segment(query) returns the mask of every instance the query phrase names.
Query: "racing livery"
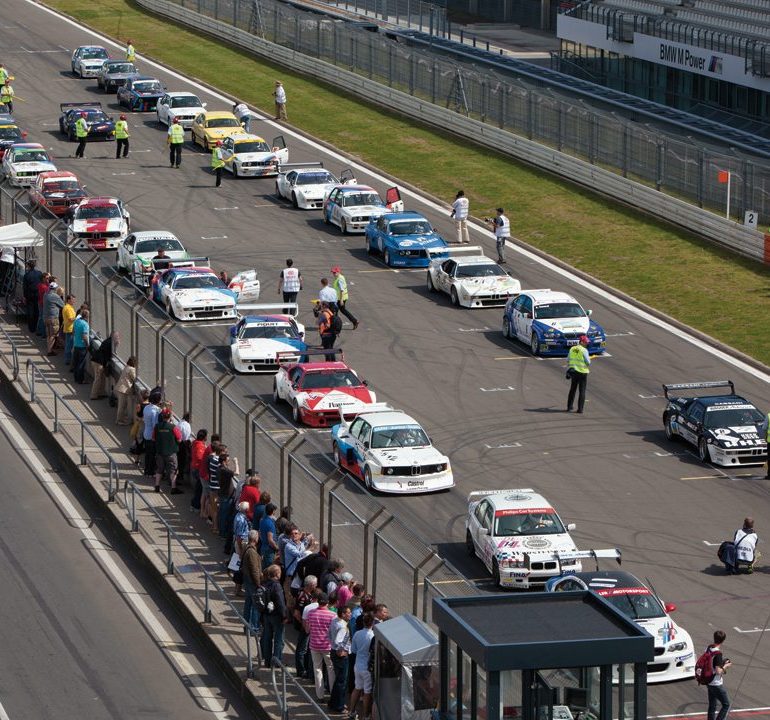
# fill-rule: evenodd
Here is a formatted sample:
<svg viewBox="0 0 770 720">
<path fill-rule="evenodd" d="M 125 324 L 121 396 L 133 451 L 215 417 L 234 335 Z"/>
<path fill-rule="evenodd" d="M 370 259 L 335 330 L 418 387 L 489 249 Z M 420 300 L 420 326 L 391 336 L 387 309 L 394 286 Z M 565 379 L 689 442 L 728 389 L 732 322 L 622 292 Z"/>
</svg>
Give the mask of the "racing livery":
<svg viewBox="0 0 770 720">
<path fill-rule="evenodd" d="M 455 485 L 449 459 L 432 446 L 430 439 L 418 422 L 408 415 L 380 402 L 367 408 L 351 421 L 344 419 L 332 427 L 332 447 L 335 463 L 363 481 L 367 489 L 394 494 L 431 492 L 448 489 Z"/>
<path fill-rule="evenodd" d="M 400 193 L 397 187 L 389 188 L 386 194 L 386 202 L 383 202 L 378 193 L 371 187 L 364 185 L 346 183 L 335 186 L 329 190 L 323 201 L 323 219 L 326 224 L 334 224 L 338 226 L 343 235 L 350 232 L 365 232 L 371 219 L 375 219 L 388 211 L 397 212 L 403 210 L 403 203 L 400 198 Z"/>
<path fill-rule="evenodd" d="M 86 113 L 86 121 L 88 125 L 88 134 L 85 140 L 114 140 L 115 121 L 104 113 L 100 102 L 86 102 L 82 103 L 60 103 L 59 129 L 62 135 L 66 136 L 69 141 L 77 140 L 75 125 L 82 112 Z"/>
<path fill-rule="evenodd" d="M 388 213 L 372 218 L 365 229 L 366 245 L 367 253 L 379 252 L 388 267 L 427 267 L 431 258 L 429 251 L 440 251 L 447 247 L 447 243 L 433 228 L 428 220 L 419 213 L 411 211 Z"/>
<path fill-rule="evenodd" d="M 231 367 L 237 373 L 249 373 L 276 372 L 281 361 L 300 361 L 302 351 L 306 350 L 307 346 L 304 340 L 304 327 L 295 320 L 299 308 L 295 302 L 284 304 L 255 304 L 239 306 L 239 312 L 248 314 L 242 316 L 238 323 L 230 328 L 229 334 Z"/>
<path fill-rule="evenodd" d="M 28 187 L 34 184 L 38 175 L 43 172 L 57 171 L 56 167 L 51 161 L 44 147 L 36 143 L 15 143 L 10 146 L 3 155 L 2 164 L 2 173 L 11 185 L 18 187 Z"/>
<path fill-rule="evenodd" d="M 230 135 L 243 133 L 243 129 L 241 124 L 232 112 L 226 111 L 206 111 L 198 114 L 194 119 L 191 126 L 191 138 L 193 145 L 199 145 L 204 151 L 211 150 L 215 145 L 217 140 L 223 140 Z"/>
<path fill-rule="evenodd" d="M 26 136 L 19 128 L 11 116 L 4 114 L 0 116 L 0 159 L 3 157 L 7 149 L 12 145 L 23 141 Z"/>
<path fill-rule="evenodd" d="M 123 60 L 109 60 L 104 62 L 97 76 L 97 86 L 107 92 L 113 92 L 119 87 L 125 84 L 126 80 L 139 74 L 134 64 Z"/>
<path fill-rule="evenodd" d="M 320 209 L 323 205 L 323 199 L 333 186 L 340 182 L 336 177 L 322 167 L 303 166 L 291 169 L 282 164 L 278 169 L 278 175 L 276 179 L 276 194 L 280 197 L 290 200 L 295 208 L 304 209 Z"/>
<path fill-rule="evenodd" d="M 203 258 L 192 258 L 179 240 L 173 233 L 163 230 L 132 232 L 119 246 L 116 257 L 117 271 L 129 274 L 133 282 L 141 287 L 148 287 L 151 283 L 151 278 L 155 271 L 167 269 L 172 266 L 176 267 L 185 266 L 203 265 Z M 152 260 L 162 248 L 168 260 Z"/>
<path fill-rule="evenodd" d="M 44 208 L 59 217 L 67 216 L 73 207 L 79 204 L 86 196 L 86 192 L 81 186 L 77 177 L 74 173 L 67 171 L 53 171 L 40 173 L 37 177 L 34 185 L 30 187 L 29 194 L 32 202 L 39 207 Z"/>
<path fill-rule="evenodd" d="M 479 557 L 492 575 L 496 585 L 510 589 L 542 589 L 548 579 L 562 574 L 580 572 L 582 568 L 582 559 L 594 557 L 613 557 L 620 561 L 620 551 L 616 549 L 580 551 L 568 533 L 576 528 L 575 524 L 565 525 L 547 500 L 531 488 L 478 491 L 469 494 L 466 522 L 466 548 L 469 555 Z"/>
<path fill-rule="evenodd" d="M 655 640 L 654 658 L 647 666 L 647 682 L 652 684 L 694 677 L 696 657 L 692 639 L 688 632 L 679 626 L 669 615 L 676 610 L 675 604 L 665 603 L 648 587 L 632 574 L 622 571 L 597 571 L 562 576 L 548 581 L 546 591 L 560 591 L 592 590 L 653 636 Z M 612 674 L 617 682 L 617 668 Z"/>
<path fill-rule="evenodd" d="M 87 45 L 78 47 L 73 53 L 71 59 L 71 68 L 73 75 L 79 75 L 80 78 L 91 77 L 96 77 L 101 69 L 105 61 L 109 59 L 109 55 L 106 49 L 100 46 Z"/>
<path fill-rule="evenodd" d="M 206 105 L 194 94 L 187 92 L 168 92 L 161 97 L 156 106 L 156 114 L 158 124 L 171 125 L 176 117 L 183 128 L 190 129 L 195 117 L 204 111 Z"/>
<path fill-rule="evenodd" d="M 485 256 L 481 247 L 451 248 L 444 254 L 429 253 L 432 258 L 427 271 L 427 287 L 429 292 L 441 291 L 449 295 L 453 305 L 471 308 L 503 306 L 511 298 L 516 296 L 521 291 L 520 282 L 512 277 L 498 264 Z M 468 252 L 470 256 L 461 256 Z"/>
<path fill-rule="evenodd" d="M 289 156 L 283 137 L 279 136 L 273 139 L 272 146 L 268 145 L 264 139 L 256 135 L 241 133 L 232 134 L 225 138 L 221 147 L 223 160 L 226 160 L 225 169 L 229 170 L 235 177 L 257 177 L 274 176 L 278 174 L 278 165 L 288 162 Z"/>
<path fill-rule="evenodd" d="M 667 404 L 663 414 L 664 431 L 669 441 L 679 437 L 697 447 L 701 461 L 723 466 L 750 465 L 760 465 L 765 462 L 767 453 L 767 441 L 759 429 L 765 417 L 751 402 L 735 393 L 734 382 L 727 380 L 663 385 Z M 694 397 L 690 391 L 682 397 L 678 394 L 693 390 L 725 388 L 730 387 L 730 393 Z"/>
<path fill-rule="evenodd" d="M 77 249 L 88 248 L 95 250 L 116 249 L 126 237 L 129 229 L 130 215 L 120 199 L 108 197 L 95 197 L 83 199 L 74 209 L 71 222 L 67 231 L 68 243 L 76 238 L 81 241 L 75 245 Z"/>
<path fill-rule="evenodd" d="M 518 340 L 528 345 L 533 355 L 554 356 L 567 355 L 571 346 L 577 345 L 581 336 L 586 335 L 589 339 L 588 351 L 591 355 L 604 353 L 606 349 L 606 336 L 602 326 L 590 319 L 591 311 L 585 309 L 571 296 L 565 293 L 548 289 L 526 290 L 507 302 L 503 315 L 502 330 L 504 337 Z"/>
<path fill-rule="evenodd" d="M 126 79 L 125 83 L 117 89 L 117 100 L 119 105 L 126 107 L 133 112 L 146 112 L 155 110 L 158 101 L 165 94 L 165 90 L 159 79 L 147 76 L 133 76 Z"/>
<path fill-rule="evenodd" d="M 366 410 L 368 406 L 376 402 L 376 395 L 343 360 L 341 350 L 337 348 L 335 355 L 340 356 L 340 360 L 328 360 L 329 351 L 312 350 L 305 353 L 304 361 L 281 364 L 274 379 L 273 398 L 276 404 L 283 400 L 290 405 L 294 422 L 317 427 L 326 427 L 339 422 L 340 414 L 349 419 Z M 311 354 L 324 356 L 324 361 L 308 361 Z"/>
</svg>

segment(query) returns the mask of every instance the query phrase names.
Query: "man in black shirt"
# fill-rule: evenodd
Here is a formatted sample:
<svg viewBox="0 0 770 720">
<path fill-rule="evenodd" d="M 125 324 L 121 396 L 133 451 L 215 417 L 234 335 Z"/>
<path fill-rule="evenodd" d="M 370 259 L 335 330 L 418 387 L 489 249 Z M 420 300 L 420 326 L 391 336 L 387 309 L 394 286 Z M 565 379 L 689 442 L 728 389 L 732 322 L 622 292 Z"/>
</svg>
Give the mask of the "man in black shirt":
<svg viewBox="0 0 770 720">
<path fill-rule="evenodd" d="M 707 686 L 708 698 L 708 705 L 707 720 L 725 720 L 730 708 L 730 701 L 723 684 L 723 679 L 727 669 L 732 665 L 731 661 L 723 657 L 721 646 L 726 638 L 726 633 L 721 630 L 716 630 L 713 636 L 713 644 L 709 646 L 708 651 L 712 653 L 714 676 Z M 719 713 L 715 715 L 717 703 L 721 704 Z"/>
</svg>

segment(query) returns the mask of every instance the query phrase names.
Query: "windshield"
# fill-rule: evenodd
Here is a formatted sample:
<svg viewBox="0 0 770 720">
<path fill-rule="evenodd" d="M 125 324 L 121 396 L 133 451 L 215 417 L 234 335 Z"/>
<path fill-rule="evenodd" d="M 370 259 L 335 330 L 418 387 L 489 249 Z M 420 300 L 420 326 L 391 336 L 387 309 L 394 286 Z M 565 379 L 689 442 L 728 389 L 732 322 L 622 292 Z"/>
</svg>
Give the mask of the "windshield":
<svg viewBox="0 0 770 720">
<path fill-rule="evenodd" d="M 179 241 L 175 239 L 165 238 L 167 239 L 158 239 L 142 240 L 137 242 L 135 248 L 135 253 L 145 253 L 156 252 L 162 249 L 165 251 L 180 251 L 184 252 L 184 249 Z"/>
<path fill-rule="evenodd" d="M 490 277 L 503 276 L 507 273 L 498 265 L 490 262 L 490 264 L 466 265 L 458 265 L 456 277 Z"/>
<path fill-rule="evenodd" d="M 304 173 L 298 174 L 296 181 L 296 185 L 333 184 L 331 183 L 336 183 L 336 179 L 328 172 L 312 172 L 308 173 Z"/>
<path fill-rule="evenodd" d="M 495 519 L 495 530 L 494 535 L 498 537 L 509 536 L 561 534 L 567 532 L 558 516 L 551 510 L 538 511 L 537 509 L 520 511 L 516 510 L 502 511 Z"/>
<path fill-rule="evenodd" d="M 403 447 L 418 447 L 429 446 L 430 442 L 423 429 L 419 426 L 410 426 L 375 428 L 372 433 L 371 448 L 376 449 Z"/>
<path fill-rule="evenodd" d="M 99 111 L 87 111 L 87 122 L 91 123 L 95 123 L 104 122 L 108 121 L 109 119 L 103 112 Z"/>
<path fill-rule="evenodd" d="M 756 409 L 748 405 L 729 408 L 721 408 L 715 407 L 707 408 L 704 424 L 706 428 L 724 428 L 742 426 L 756 425 L 763 422 L 763 415 Z"/>
<path fill-rule="evenodd" d="M 156 92 L 161 92 L 162 88 L 159 82 L 153 82 L 139 82 L 133 84 L 133 89 L 139 92 L 147 93 Z"/>
<path fill-rule="evenodd" d="M 217 276 L 211 275 L 188 275 L 176 278 L 173 284 L 173 288 L 177 290 L 186 289 L 210 288 L 221 289 L 226 287 Z"/>
<path fill-rule="evenodd" d="M 291 338 L 295 339 L 299 338 L 299 334 L 294 326 L 287 324 L 273 324 L 269 325 L 245 325 L 242 330 L 239 336 L 242 339 L 278 339 Z"/>
<path fill-rule="evenodd" d="M 429 222 L 425 221 L 399 221 L 397 222 L 391 222 L 389 226 L 389 232 L 393 235 L 420 235 L 429 234 L 432 232 L 432 228 Z"/>
<path fill-rule="evenodd" d="M 7 140 L 15 140 L 21 138 L 21 133 L 17 127 L 11 127 L 7 126 L 5 127 L 0 127 L 0 139 Z"/>
<path fill-rule="evenodd" d="M 359 387 L 363 384 L 351 370 L 336 370 L 334 371 L 319 371 L 306 373 L 302 381 L 302 387 L 304 390 L 324 388 L 349 387 Z"/>
<path fill-rule="evenodd" d="M 263 141 L 245 141 L 243 142 L 239 142 L 235 144 L 235 153 L 251 153 L 270 152 L 271 148 Z"/>
<path fill-rule="evenodd" d="M 566 303 L 556 303 L 540 305 L 536 306 L 534 315 L 535 319 L 547 319 L 570 318 L 585 317 L 586 313 L 580 305 L 576 303 Z"/>
<path fill-rule="evenodd" d="M 108 52 L 103 48 L 89 48 L 83 50 L 81 54 L 81 58 L 86 59 L 104 59 L 108 58 Z"/>
<path fill-rule="evenodd" d="M 342 195 L 342 206 L 345 207 L 361 206 L 370 205 L 381 206 L 382 202 L 377 194 L 373 192 L 363 192 L 361 193 L 346 193 Z"/>
<path fill-rule="evenodd" d="M 234 118 L 214 118 L 206 121 L 206 127 L 209 128 L 236 127 L 240 127 L 238 121 Z"/>
<path fill-rule="evenodd" d="M 115 205 L 91 206 L 86 205 L 78 209 L 76 213 L 76 218 L 81 220 L 85 219 L 110 218 L 120 218 L 121 216 L 119 208 Z"/>
<path fill-rule="evenodd" d="M 645 588 L 631 588 L 623 589 L 619 588 L 609 591 L 596 590 L 599 594 L 623 614 L 632 619 L 646 619 L 665 616 L 665 612 L 656 598 Z"/>
<path fill-rule="evenodd" d="M 82 191 L 78 183 L 73 180 L 63 180 L 65 181 L 46 182 L 44 186 L 44 191 L 47 193 L 77 193 Z"/>
<path fill-rule="evenodd" d="M 133 65 L 129 63 L 118 63 L 116 64 L 112 64 L 107 67 L 107 72 L 112 74 L 115 73 L 131 73 L 136 71 Z"/>
<path fill-rule="evenodd" d="M 50 162 L 47 154 L 44 150 L 41 149 L 37 150 L 15 150 L 13 157 L 14 162 Z"/>
<path fill-rule="evenodd" d="M 201 103 L 199 99 L 193 95 L 189 95 L 191 96 L 174 97 L 171 102 L 171 107 L 177 108 L 194 107 L 201 107 Z"/>
</svg>

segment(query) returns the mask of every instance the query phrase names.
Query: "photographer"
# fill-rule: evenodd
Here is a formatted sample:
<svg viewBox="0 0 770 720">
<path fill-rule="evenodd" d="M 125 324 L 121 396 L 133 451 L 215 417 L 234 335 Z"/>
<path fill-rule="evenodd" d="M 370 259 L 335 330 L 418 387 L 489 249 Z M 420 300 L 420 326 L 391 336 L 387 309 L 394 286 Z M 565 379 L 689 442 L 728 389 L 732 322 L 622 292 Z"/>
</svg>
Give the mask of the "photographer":
<svg viewBox="0 0 770 720">
<path fill-rule="evenodd" d="M 506 243 L 510 238 L 510 220 L 505 216 L 503 208 L 497 208 L 497 216 L 494 218 L 485 218 L 485 221 L 490 223 L 491 229 L 495 234 L 496 242 L 496 247 L 498 255 L 498 263 L 505 264 L 505 247 Z"/>
</svg>

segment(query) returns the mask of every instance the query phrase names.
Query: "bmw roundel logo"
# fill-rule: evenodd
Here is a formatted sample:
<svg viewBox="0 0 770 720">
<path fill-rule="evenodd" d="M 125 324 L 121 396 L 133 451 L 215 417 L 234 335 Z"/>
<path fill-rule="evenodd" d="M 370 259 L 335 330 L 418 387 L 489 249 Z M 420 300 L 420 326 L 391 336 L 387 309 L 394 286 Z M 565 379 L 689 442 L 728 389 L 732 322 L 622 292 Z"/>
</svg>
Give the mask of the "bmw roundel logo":
<svg viewBox="0 0 770 720">
<path fill-rule="evenodd" d="M 505 496 L 504 500 L 511 502 L 521 502 L 531 500 L 533 496 L 526 494 L 514 494 Z"/>
<path fill-rule="evenodd" d="M 524 540 L 523 544 L 526 548 L 534 550 L 538 550 L 545 549 L 551 546 L 550 540 L 540 537 L 532 537 Z"/>
</svg>

